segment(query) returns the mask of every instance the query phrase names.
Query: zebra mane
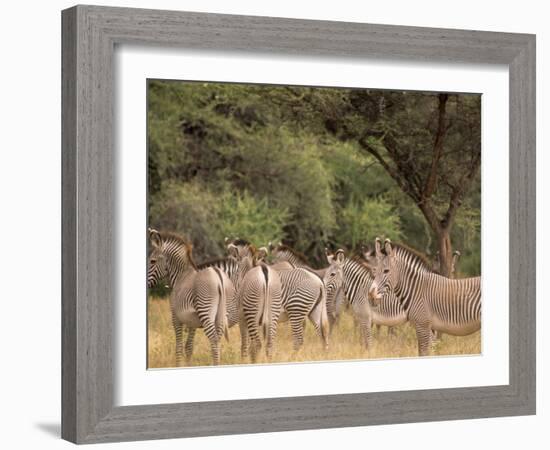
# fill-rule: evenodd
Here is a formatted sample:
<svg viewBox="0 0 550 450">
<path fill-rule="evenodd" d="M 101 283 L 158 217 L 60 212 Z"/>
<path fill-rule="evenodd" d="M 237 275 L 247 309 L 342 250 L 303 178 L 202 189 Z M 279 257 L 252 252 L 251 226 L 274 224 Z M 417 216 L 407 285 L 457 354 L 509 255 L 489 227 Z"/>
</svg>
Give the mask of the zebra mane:
<svg viewBox="0 0 550 450">
<path fill-rule="evenodd" d="M 370 268 L 372 266 L 365 258 L 362 254 L 358 253 L 353 253 L 355 254 L 350 255 L 349 259 L 359 263 L 366 266 Z"/>
<path fill-rule="evenodd" d="M 286 251 L 290 253 L 303 263 L 309 266 L 309 263 L 307 258 L 303 253 L 299 252 L 293 248 L 284 244 L 281 244 L 277 246 L 276 250 L 279 251 Z"/>
<path fill-rule="evenodd" d="M 249 246 L 251 245 L 250 241 L 243 239 L 241 239 L 237 238 L 230 242 L 233 244 L 237 246 Z"/>
<path fill-rule="evenodd" d="M 405 254 L 412 256 L 416 262 L 420 263 L 422 267 L 430 272 L 437 273 L 433 268 L 426 256 L 417 250 L 410 247 L 405 244 L 401 243 L 395 243 L 391 242 L 392 248 Z M 385 250 L 386 249 L 382 248 L 382 253 L 386 254 Z"/>
<path fill-rule="evenodd" d="M 219 258 L 215 258 L 202 262 L 201 263 L 197 265 L 197 269 L 202 269 L 220 264 L 233 264 L 235 260 L 231 260 L 230 258 L 225 257 L 221 257 Z"/>
<path fill-rule="evenodd" d="M 367 261 L 366 260 L 362 254 L 357 253 L 348 258 L 348 259 L 353 262 L 358 264 L 363 267 L 371 273 L 371 275 L 374 275 L 373 270 L 373 266 Z"/>
<path fill-rule="evenodd" d="M 186 254 L 189 262 L 194 269 L 198 269 L 196 265 L 193 258 L 193 248 L 192 244 L 186 241 L 184 237 L 175 233 L 166 231 L 158 231 L 161 237 L 163 242 L 175 243 L 180 246 L 184 246 L 186 249 Z"/>
</svg>

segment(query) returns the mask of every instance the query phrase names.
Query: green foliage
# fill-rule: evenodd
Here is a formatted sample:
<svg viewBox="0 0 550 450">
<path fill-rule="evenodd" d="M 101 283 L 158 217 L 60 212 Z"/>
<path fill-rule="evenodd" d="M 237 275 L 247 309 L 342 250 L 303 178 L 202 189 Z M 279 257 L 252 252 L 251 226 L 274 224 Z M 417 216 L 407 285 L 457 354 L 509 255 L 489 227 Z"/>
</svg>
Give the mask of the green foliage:
<svg viewBox="0 0 550 450">
<path fill-rule="evenodd" d="M 389 237 L 394 240 L 398 240 L 402 239 L 401 230 L 400 218 L 395 212 L 390 204 L 382 199 L 367 199 L 361 203 L 355 201 L 351 201 L 341 210 L 338 236 L 341 244 L 354 249 L 362 243 L 372 242 L 377 236 L 382 237 Z"/>
<path fill-rule="evenodd" d="M 172 181 L 163 184 L 162 189 L 152 198 L 150 212 L 154 220 L 150 223 L 156 228 L 175 231 L 187 237 L 194 246 L 195 259 L 199 262 L 203 260 L 224 255 L 224 237 L 238 237 L 245 238 L 260 245 L 266 245 L 269 241 L 277 242 L 285 238 L 283 228 L 287 222 L 289 214 L 285 208 L 272 208 L 267 197 L 257 198 L 246 191 L 240 192 L 223 191 L 216 193 L 196 182 L 178 184 Z"/>
<path fill-rule="evenodd" d="M 242 193 L 232 193 L 226 191 L 221 197 L 219 204 L 219 213 L 217 223 L 219 231 L 223 236 L 244 238 L 260 246 L 266 245 L 270 242 L 278 242 L 285 238 L 283 228 L 288 219 L 289 215 L 286 209 L 270 207 L 267 197 L 257 199 L 246 191 Z"/>
<path fill-rule="evenodd" d="M 193 243 L 196 258 L 211 258 L 223 254 L 223 242 L 224 236 L 220 234 L 218 221 L 219 199 L 216 195 L 203 186 L 199 182 L 181 183 L 171 180 L 162 184 L 161 188 L 151 199 L 149 212 L 151 217 L 150 224 L 155 228 L 177 232 L 183 235 Z"/>
<path fill-rule="evenodd" d="M 438 241 L 416 204 L 360 142 L 362 136 L 383 153 L 390 137 L 407 151 L 406 162 L 415 161 L 421 178 L 431 162 L 425 148 L 432 147 L 438 98 L 432 94 L 364 90 L 164 81 L 150 81 L 148 92 L 148 159 L 149 221 L 152 226 L 181 233 L 192 241 L 197 261 L 225 254 L 223 242 L 225 236 L 239 236 L 260 245 L 281 240 L 306 254 L 313 266 L 325 266 L 324 248 L 328 242 L 352 248 L 379 235 L 400 239 L 428 254 L 435 253 Z M 458 95 L 449 100 L 448 114 L 451 119 L 444 163 L 438 178 L 434 206 L 438 212 L 445 209 L 449 194 L 447 181 L 454 183 L 462 165 L 468 163 L 460 149 L 474 151 L 478 136 L 479 100 L 476 96 Z M 453 246 L 463 254 L 458 268 L 466 274 L 479 274 L 480 210 L 480 181 L 478 177 L 458 212 L 452 232 Z"/>
</svg>

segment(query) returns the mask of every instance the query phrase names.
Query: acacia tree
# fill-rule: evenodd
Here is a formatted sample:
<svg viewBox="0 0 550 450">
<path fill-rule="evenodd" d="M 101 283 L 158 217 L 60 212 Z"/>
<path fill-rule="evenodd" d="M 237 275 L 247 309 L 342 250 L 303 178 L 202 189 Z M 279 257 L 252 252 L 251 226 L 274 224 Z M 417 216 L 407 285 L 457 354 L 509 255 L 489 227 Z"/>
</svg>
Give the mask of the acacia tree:
<svg viewBox="0 0 550 450">
<path fill-rule="evenodd" d="M 440 273 L 449 277 L 452 267 L 452 250 L 451 233 L 458 210 L 473 184 L 478 181 L 481 159 L 481 96 L 476 94 L 442 94 L 359 90 L 328 91 L 312 93 L 304 99 L 317 112 L 326 130 L 342 139 L 357 142 L 361 149 L 374 157 L 404 193 L 412 199 L 421 212 L 437 240 Z"/>
</svg>

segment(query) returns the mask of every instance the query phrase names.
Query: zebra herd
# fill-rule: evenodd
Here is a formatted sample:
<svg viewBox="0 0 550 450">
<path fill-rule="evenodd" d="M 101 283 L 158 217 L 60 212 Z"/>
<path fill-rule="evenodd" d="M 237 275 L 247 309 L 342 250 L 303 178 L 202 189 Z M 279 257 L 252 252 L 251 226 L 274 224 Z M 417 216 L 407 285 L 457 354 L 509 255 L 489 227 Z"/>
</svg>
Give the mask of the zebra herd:
<svg viewBox="0 0 550 450">
<path fill-rule="evenodd" d="M 376 239 L 374 248 L 363 248 L 360 254 L 349 256 L 341 249 L 334 252 L 326 249 L 327 267 L 317 270 L 310 268 L 303 256 L 290 247 L 282 245 L 257 248 L 244 239 L 226 239 L 227 257 L 196 265 L 193 258 L 192 245 L 179 235 L 149 229 L 151 248 L 148 267 L 148 288 L 165 279 L 171 288 L 170 305 L 176 340 L 176 366 L 182 365 L 185 352 L 185 363 L 190 363 L 196 329 L 202 327 L 210 343 L 213 365 L 219 364 L 222 336 L 228 337 L 228 329 L 238 323 L 241 335 L 241 357 L 256 362 L 263 340 L 267 359 L 272 357 L 279 322 L 290 322 L 294 351 L 298 352 L 304 342 L 304 326 L 307 319 L 312 323 L 325 349 L 329 348 L 330 331 L 337 325 L 339 316 L 345 307 L 349 307 L 359 330 L 362 344 L 367 351 L 372 344 L 372 325 L 394 327 L 410 320 L 416 331 L 419 355 L 430 355 L 434 331 L 463 336 L 479 330 L 481 325 L 481 303 L 480 278 L 451 279 L 439 275 L 424 258 L 406 246 Z M 184 327 L 188 330 L 184 346 L 183 339 Z"/>
</svg>

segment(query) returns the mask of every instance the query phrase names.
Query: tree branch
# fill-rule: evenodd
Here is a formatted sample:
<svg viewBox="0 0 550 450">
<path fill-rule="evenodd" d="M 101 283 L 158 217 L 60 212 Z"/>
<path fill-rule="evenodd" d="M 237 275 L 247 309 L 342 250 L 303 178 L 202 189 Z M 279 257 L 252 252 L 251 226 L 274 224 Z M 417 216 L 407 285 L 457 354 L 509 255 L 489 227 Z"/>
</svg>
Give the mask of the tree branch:
<svg viewBox="0 0 550 450">
<path fill-rule="evenodd" d="M 358 140 L 358 141 L 362 148 L 376 158 L 376 159 L 393 179 L 394 179 L 400 188 L 416 202 L 420 201 L 420 198 L 407 176 L 401 173 L 400 169 L 397 170 L 386 161 L 378 151 L 378 150 L 368 143 L 364 136 Z M 392 158 L 394 162 L 396 161 Z"/>
<path fill-rule="evenodd" d="M 441 157 L 445 135 L 447 131 L 446 120 L 446 105 L 448 98 L 448 94 L 439 94 L 438 119 L 438 126 L 436 136 L 434 141 L 431 166 L 430 171 L 423 190 L 422 197 L 427 198 L 431 197 L 435 189 L 437 177 L 438 164 Z"/>
<path fill-rule="evenodd" d="M 459 182 L 452 189 L 448 208 L 442 220 L 442 226 L 445 228 L 450 228 L 456 215 L 456 212 L 462 203 L 462 199 L 464 195 L 469 189 L 474 178 L 478 170 L 481 160 L 481 153 L 479 152 L 474 158 L 470 166 L 470 170 L 464 174 L 464 176 L 460 178 Z"/>
</svg>

